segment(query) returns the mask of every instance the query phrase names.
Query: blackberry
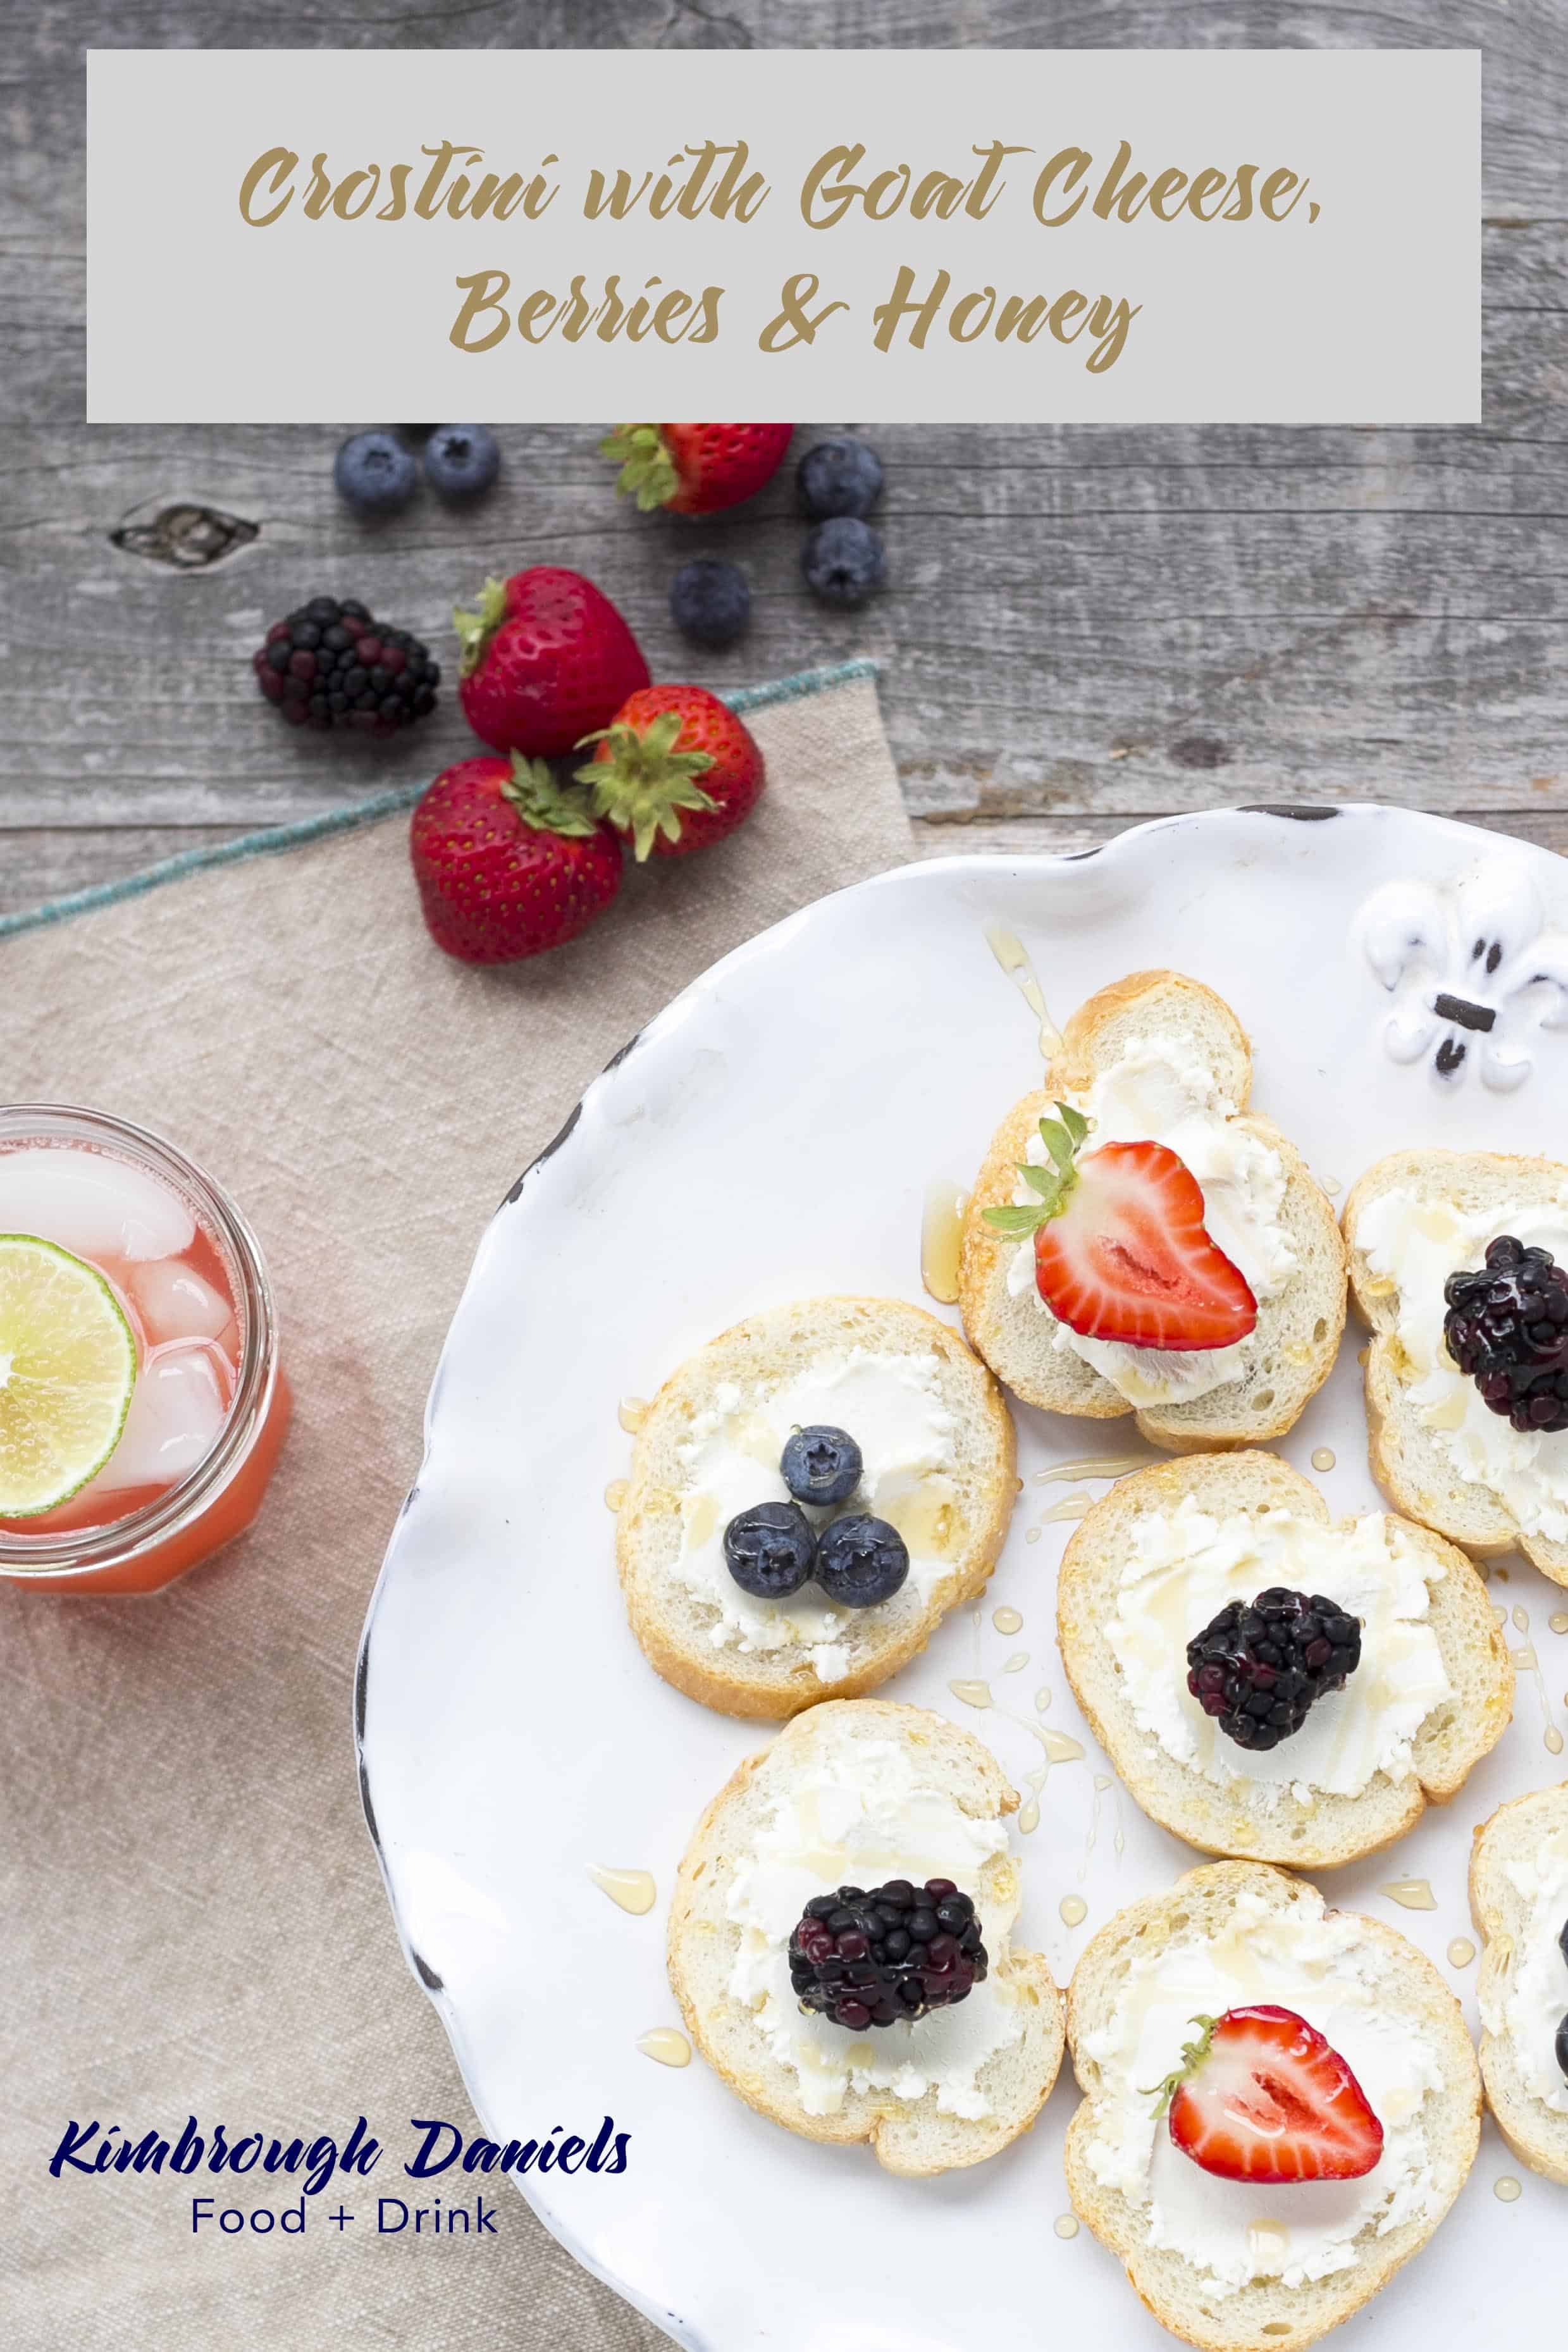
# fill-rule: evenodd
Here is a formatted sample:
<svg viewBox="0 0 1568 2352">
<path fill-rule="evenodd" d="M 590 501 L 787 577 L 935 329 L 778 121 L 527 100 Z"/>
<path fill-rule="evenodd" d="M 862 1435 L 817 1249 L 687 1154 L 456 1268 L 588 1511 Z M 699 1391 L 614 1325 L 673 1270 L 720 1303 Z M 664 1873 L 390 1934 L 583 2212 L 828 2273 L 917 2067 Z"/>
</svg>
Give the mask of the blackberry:
<svg viewBox="0 0 1568 2352">
<path fill-rule="evenodd" d="M 1551 1433 L 1568 1429 L 1568 1269 L 1558 1266 L 1550 1252 L 1505 1234 L 1488 1244 L 1483 1269 L 1452 1274 L 1445 1284 L 1444 1337 L 1450 1357 L 1462 1373 L 1472 1380 L 1485 1404 L 1520 1431 Z"/>
<path fill-rule="evenodd" d="M 375 621 L 363 604 L 319 595 L 272 625 L 251 661 L 261 690 L 290 723 L 322 731 L 343 728 L 383 739 L 434 709 L 441 672 L 423 645 L 408 632 L 388 628 Z"/>
<path fill-rule="evenodd" d="M 1230 1601 L 1186 1646 L 1188 1689 L 1225 1735 L 1245 1749 L 1269 1750 L 1301 1729 L 1313 1703 L 1326 1693 L 1340 1689 L 1361 1663 L 1361 1631 L 1357 1621 L 1329 1598 L 1270 1587 L 1249 1601 Z"/>
<path fill-rule="evenodd" d="M 929 1878 L 920 1889 L 900 1879 L 868 1891 L 849 1885 L 810 1901 L 789 1942 L 790 1979 L 802 2012 L 821 2014 L 852 2032 L 912 2021 L 963 2000 L 988 1974 L 988 1959 L 972 1899 L 946 1879 Z"/>
</svg>

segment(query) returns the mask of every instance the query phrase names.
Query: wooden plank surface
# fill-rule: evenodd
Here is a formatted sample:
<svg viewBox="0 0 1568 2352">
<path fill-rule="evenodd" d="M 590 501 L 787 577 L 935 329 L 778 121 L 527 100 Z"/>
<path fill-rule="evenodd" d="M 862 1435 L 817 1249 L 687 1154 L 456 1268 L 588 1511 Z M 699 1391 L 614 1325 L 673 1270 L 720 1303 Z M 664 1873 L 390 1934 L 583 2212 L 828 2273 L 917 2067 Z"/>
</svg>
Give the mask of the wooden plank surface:
<svg viewBox="0 0 1568 2352">
<path fill-rule="evenodd" d="M 86 428 L 82 402 L 81 49 L 128 37 L 107 0 L 12 13 L 0 68 L 0 908 L 131 872 L 160 856 L 431 773 L 467 740 L 455 705 L 388 751 L 299 740 L 255 696 L 246 658 L 267 621 L 320 587 L 355 594 L 451 654 L 448 609 L 488 572 L 549 559 L 589 571 L 624 608 L 658 673 L 733 683 L 868 651 L 883 661 L 886 720 L 923 849 L 1082 847 L 1143 816 L 1214 803 L 1366 795 L 1451 811 L 1568 850 L 1568 0 L 1406 0 L 1398 6 L 971 2 L 960 12 L 898 0 L 802 0 L 782 18 L 755 0 L 700 10 L 685 0 L 556 0 L 526 12 L 482 5 L 434 22 L 405 0 L 349 0 L 329 22 L 282 7 L 265 17 L 156 1 L 133 24 L 141 43 L 292 46 L 746 45 L 767 37 L 818 45 L 1479 45 L 1486 56 L 1484 420 L 1474 428 L 864 428 L 886 458 L 889 591 L 859 616 L 824 614 L 798 584 L 801 527 L 786 477 L 740 514 L 699 524 L 618 508 L 590 426 L 506 429 L 503 484 L 466 517 L 425 498 L 391 525 L 367 530 L 336 504 L 329 475 L 338 427 Z M 668 624 L 664 595 L 676 562 L 695 552 L 732 554 L 753 576 L 756 620 L 743 647 L 695 660 Z M 205 568 L 182 572 L 112 544 L 118 527 L 180 499 L 204 502 L 256 526 L 255 538 Z"/>
</svg>

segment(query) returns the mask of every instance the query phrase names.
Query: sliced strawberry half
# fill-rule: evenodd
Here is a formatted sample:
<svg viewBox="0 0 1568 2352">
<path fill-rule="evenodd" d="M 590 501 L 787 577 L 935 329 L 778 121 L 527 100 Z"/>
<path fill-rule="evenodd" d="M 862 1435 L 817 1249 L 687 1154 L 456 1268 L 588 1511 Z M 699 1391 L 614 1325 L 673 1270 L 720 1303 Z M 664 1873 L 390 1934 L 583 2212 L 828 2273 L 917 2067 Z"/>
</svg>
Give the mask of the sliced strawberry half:
<svg viewBox="0 0 1568 2352">
<path fill-rule="evenodd" d="M 1203 1192 L 1176 1152 L 1154 1141 L 1113 1142 L 1080 1155 L 1088 1123 L 1071 1106 L 1058 1102 L 1059 1121 L 1040 1120 L 1048 1164 L 1019 1163 L 1020 1175 L 1039 1197 L 1038 1203 L 988 1209 L 986 1218 L 998 1230 L 1034 1239 L 1037 1287 L 1057 1318 L 1082 1336 L 1174 1352 L 1218 1349 L 1246 1338 L 1257 1326 L 1257 1299 L 1241 1272 L 1211 1240 L 1205 1226 Z"/>
<path fill-rule="evenodd" d="M 1348 2064 L 1315 2028 L 1284 2007 L 1262 2004 L 1231 2010 L 1218 2018 L 1195 2017 L 1202 2037 L 1184 2049 L 1182 2064 L 1157 2090 L 1161 2112 L 1167 2113 L 1171 2141 L 1205 2171 L 1220 2178 L 1265 2184 L 1358 2179 L 1371 2172 L 1381 2159 L 1385 2131 Z"/>
</svg>

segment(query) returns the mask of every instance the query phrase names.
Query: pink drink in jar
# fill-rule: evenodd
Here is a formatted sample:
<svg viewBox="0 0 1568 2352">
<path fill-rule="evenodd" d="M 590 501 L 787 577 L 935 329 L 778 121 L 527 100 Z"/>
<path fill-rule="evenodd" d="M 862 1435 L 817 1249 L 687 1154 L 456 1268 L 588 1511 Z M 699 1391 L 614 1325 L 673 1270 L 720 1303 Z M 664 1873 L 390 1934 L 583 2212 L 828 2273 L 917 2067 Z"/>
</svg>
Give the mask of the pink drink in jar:
<svg viewBox="0 0 1568 2352">
<path fill-rule="evenodd" d="M 49 1589 L 101 1591 L 147 1591 L 168 1582 L 243 1531 L 258 1508 L 288 1421 L 290 1396 L 279 1367 L 270 1288 L 256 1239 L 224 1192 L 162 1139 L 104 1115 L 49 1106 L 0 1109 L 0 1234 L 36 1236 L 89 1265 L 110 1286 L 136 1341 L 136 1379 L 121 1432 L 102 1468 L 66 1501 L 37 1516 L 0 1519 L 0 1574 Z"/>
</svg>

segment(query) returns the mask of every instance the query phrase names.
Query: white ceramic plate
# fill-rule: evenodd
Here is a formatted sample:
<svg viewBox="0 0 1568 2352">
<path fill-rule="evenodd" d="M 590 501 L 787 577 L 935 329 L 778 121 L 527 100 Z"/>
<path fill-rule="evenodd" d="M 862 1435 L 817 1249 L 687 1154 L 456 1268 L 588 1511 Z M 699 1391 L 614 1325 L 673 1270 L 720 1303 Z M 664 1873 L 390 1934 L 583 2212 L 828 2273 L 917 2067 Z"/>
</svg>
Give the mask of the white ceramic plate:
<svg viewBox="0 0 1568 2352">
<path fill-rule="evenodd" d="M 671 2072 L 638 2053 L 644 2030 L 676 2020 L 662 1958 L 665 1905 L 692 1823 L 738 1760 L 768 1735 L 686 1702 L 647 1668 L 622 1613 L 605 1490 L 629 1465 L 618 1402 L 651 1392 L 687 1350 L 752 1309 L 821 1290 L 885 1291 L 918 1299 L 921 1205 L 930 1179 L 969 1180 L 1000 1113 L 1038 1078 L 1037 1024 L 987 943 L 996 924 L 1022 939 L 1057 1016 L 1129 970 L 1168 963 L 1210 982 L 1234 1005 L 1256 1043 L 1255 1099 L 1340 1188 L 1392 1147 L 1424 1142 L 1565 1151 L 1568 1036 L 1542 1024 L 1568 1013 L 1568 890 L 1550 854 L 1409 811 L 1361 807 L 1335 812 L 1221 812 L 1152 824 L 1078 858 L 966 857 L 912 866 L 820 902 L 725 960 L 677 1000 L 606 1073 L 493 1221 L 456 1316 L 429 1402 L 426 1460 L 390 1547 L 368 1623 L 358 1688 L 363 1790 L 402 1937 L 447 2028 L 478 2114 L 496 2138 L 594 2132 L 606 2114 L 632 2136 L 624 2175 L 528 2176 L 524 2193 L 575 2254 L 685 2344 L 731 2352 L 1008 2352 L 1055 2342 L 1169 2343 L 1090 2234 L 1062 2240 L 1061 2136 L 1076 2097 L 1068 2066 L 1035 2132 L 991 2163 L 916 2185 L 886 2176 L 866 2151 L 815 2147 L 753 2115 L 700 2062 Z M 1054 1569 L 1069 1527 L 1041 1514 L 1083 1482 L 1036 1483 L 1063 1459 L 1115 1449 L 1127 1424 L 1072 1423 L 1019 1408 L 1019 1505 L 983 1611 L 959 1612 L 883 1694 L 946 1711 L 990 1743 L 1019 1785 L 1041 1756 L 1022 1718 L 1048 1688 L 1050 1723 L 1083 1739 L 1084 1759 L 1052 1769 L 1024 1859 L 1022 1942 L 1045 1951 L 1060 1980 L 1112 1911 L 1201 1860 L 1147 1822 L 1113 1780 L 1072 1706 L 1053 1643 Z M 1443 2352 L 1559 2329 L 1567 2196 L 1515 2164 L 1491 2128 L 1454 2216 L 1344 2338 Z M 1492 1590 L 1543 1671 L 1521 1668 L 1515 1724 L 1447 1814 L 1436 1810 L 1392 1855 L 1328 1876 L 1333 1897 L 1396 1923 L 1444 1968 L 1474 2021 L 1473 1969 L 1448 1965 L 1449 1939 L 1469 1934 L 1464 1887 L 1471 1830 L 1500 1801 L 1563 1775 L 1544 1735 L 1565 1721 L 1568 1646 L 1546 1623 L 1568 1596 L 1516 1561 Z M 1283 1453 L 1303 1470 L 1323 1447 L 1336 1457 L 1322 1482 L 1338 1513 L 1373 1507 L 1354 1338 Z M 591 1864 L 651 1869 L 660 1899 L 641 1919 L 614 1908 L 587 1877 Z M 948 1685 L 986 1678 L 1010 1713 L 971 1713 Z M 1401 1909 L 1383 1889 L 1427 1877 L 1437 1907 Z M 993 1630 L 999 1605 L 1022 1613 L 1020 1634 Z M 1493 2196 L 1500 2175 L 1523 2180 L 1517 2202 Z M 1075 1895 L 1088 1917 L 1069 1929 L 1059 1906 Z"/>
</svg>

